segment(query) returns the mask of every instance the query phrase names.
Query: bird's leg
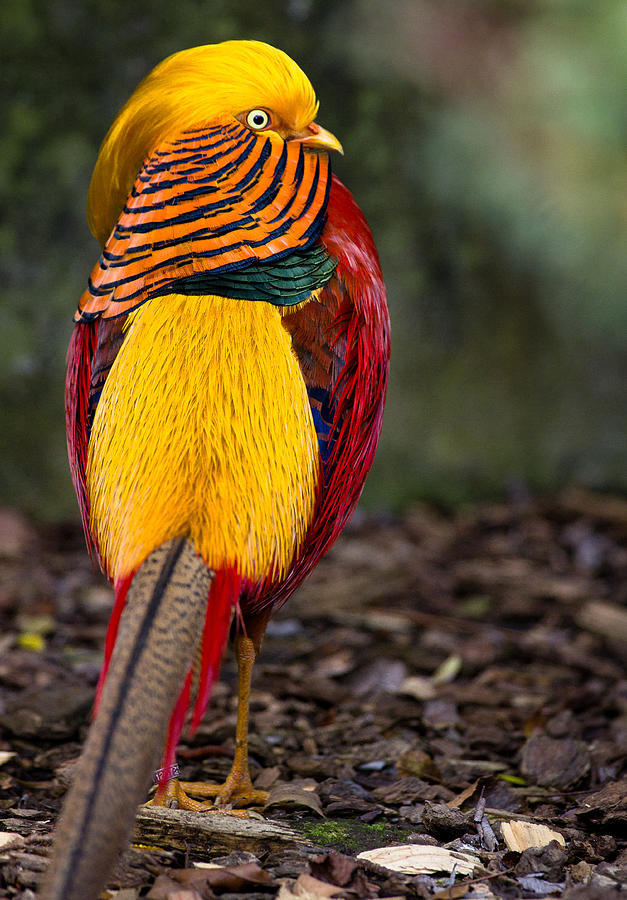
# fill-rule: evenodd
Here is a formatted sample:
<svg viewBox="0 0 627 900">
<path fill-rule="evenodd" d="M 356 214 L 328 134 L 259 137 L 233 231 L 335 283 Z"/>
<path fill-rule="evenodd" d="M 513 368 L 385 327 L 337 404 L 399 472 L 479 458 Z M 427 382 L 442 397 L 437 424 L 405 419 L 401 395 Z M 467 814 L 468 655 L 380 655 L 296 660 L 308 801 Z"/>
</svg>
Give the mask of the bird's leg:
<svg viewBox="0 0 627 900">
<path fill-rule="evenodd" d="M 248 737 L 250 689 L 252 669 L 257 655 L 253 640 L 246 635 L 238 635 L 235 640 L 235 648 L 238 665 L 238 705 L 236 731 L 235 751 L 232 769 L 222 785 L 188 782 L 180 782 L 181 788 L 196 797 L 214 797 L 216 805 L 239 803 L 250 805 L 262 805 L 268 800 L 268 792 L 254 789 L 250 776 L 248 758 Z M 201 808 L 207 808 L 205 804 L 201 804 Z"/>
<path fill-rule="evenodd" d="M 268 792 L 255 789 L 250 778 L 248 758 L 248 735 L 250 690 L 252 669 L 262 641 L 268 619 L 268 615 L 262 614 L 247 622 L 247 634 L 238 634 L 235 639 L 235 648 L 238 666 L 238 704 L 234 761 L 230 772 L 223 784 L 214 784 L 199 782 L 184 782 L 174 779 L 159 788 L 150 805 L 178 806 L 178 808 L 196 811 L 207 811 L 227 804 L 262 805 L 268 800 Z M 215 798 L 213 803 L 196 801 L 192 797 Z"/>
</svg>

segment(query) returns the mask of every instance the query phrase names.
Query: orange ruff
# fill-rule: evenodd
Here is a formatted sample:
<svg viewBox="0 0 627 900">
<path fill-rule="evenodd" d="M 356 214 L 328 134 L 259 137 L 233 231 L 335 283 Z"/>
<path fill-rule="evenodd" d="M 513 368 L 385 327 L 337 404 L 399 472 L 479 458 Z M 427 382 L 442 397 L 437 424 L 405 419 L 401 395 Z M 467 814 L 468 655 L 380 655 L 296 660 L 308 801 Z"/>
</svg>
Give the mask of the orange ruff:
<svg viewBox="0 0 627 900">
<path fill-rule="evenodd" d="M 109 319 L 129 311 L 169 286 L 174 280 L 204 273 L 230 271 L 256 261 L 268 261 L 309 245 L 318 237 L 323 224 L 330 180 L 328 156 L 305 150 L 301 143 L 284 140 L 273 132 L 255 134 L 230 116 L 204 127 L 185 132 L 165 142 L 145 161 L 117 223 L 90 278 L 88 288 L 81 298 L 75 318 L 78 322 L 99 315 Z"/>
<path fill-rule="evenodd" d="M 279 312 L 271 304 L 203 296 L 171 295 L 146 303 L 130 315 L 126 337 L 109 374 L 94 419 L 87 464 L 87 486 L 91 511 L 91 523 L 108 575 L 116 581 L 136 569 L 153 549 L 174 536 L 189 535 L 203 559 L 212 569 L 232 568 L 246 578 L 283 577 L 300 547 L 312 515 L 319 472 L 318 443 L 305 385 Z"/>
</svg>

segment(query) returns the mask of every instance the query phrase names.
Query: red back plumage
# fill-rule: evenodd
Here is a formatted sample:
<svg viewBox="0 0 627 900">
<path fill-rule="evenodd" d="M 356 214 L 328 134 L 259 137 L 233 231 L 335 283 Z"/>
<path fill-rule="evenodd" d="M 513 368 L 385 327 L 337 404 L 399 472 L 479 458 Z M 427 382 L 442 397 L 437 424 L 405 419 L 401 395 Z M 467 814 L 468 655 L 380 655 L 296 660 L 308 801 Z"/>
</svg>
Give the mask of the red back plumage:
<svg viewBox="0 0 627 900">
<path fill-rule="evenodd" d="M 336 540 L 357 504 L 374 457 L 380 434 L 387 387 L 390 350 L 390 325 L 385 289 L 378 256 L 370 228 L 348 189 L 334 175 L 329 198 L 328 218 L 320 240 L 338 263 L 335 275 L 322 291 L 317 302 L 310 302 L 297 312 L 284 318 L 285 327 L 292 333 L 295 351 L 299 357 L 314 409 L 315 398 L 321 390 L 328 396 L 325 404 L 332 413 L 322 463 L 323 474 L 313 517 L 302 548 L 287 577 L 279 584 L 248 585 L 242 601 L 242 609 L 282 605 Z M 315 366 L 307 361 L 316 357 Z"/>
</svg>

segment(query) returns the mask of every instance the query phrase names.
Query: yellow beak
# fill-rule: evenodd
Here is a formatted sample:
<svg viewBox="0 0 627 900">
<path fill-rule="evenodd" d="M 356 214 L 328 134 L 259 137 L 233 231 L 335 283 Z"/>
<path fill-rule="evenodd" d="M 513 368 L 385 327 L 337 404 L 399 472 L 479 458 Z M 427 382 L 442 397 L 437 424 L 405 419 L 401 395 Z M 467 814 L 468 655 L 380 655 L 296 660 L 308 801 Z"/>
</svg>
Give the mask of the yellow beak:
<svg viewBox="0 0 627 900">
<path fill-rule="evenodd" d="M 308 147 L 330 151 L 337 151 L 343 155 L 343 149 L 341 143 L 332 133 L 316 123 L 312 122 L 299 134 L 291 139 L 303 144 Z"/>
</svg>

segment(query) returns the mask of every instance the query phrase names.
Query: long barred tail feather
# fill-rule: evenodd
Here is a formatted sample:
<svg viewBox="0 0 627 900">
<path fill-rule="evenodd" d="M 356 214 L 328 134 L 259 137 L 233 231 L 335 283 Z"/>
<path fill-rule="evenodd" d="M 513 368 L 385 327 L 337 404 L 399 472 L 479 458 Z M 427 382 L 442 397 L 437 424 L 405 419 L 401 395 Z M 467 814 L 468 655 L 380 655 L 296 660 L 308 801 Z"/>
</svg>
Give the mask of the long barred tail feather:
<svg viewBox="0 0 627 900">
<path fill-rule="evenodd" d="M 213 685 L 218 680 L 222 654 L 227 641 L 233 609 L 237 608 L 242 584 L 242 577 L 231 567 L 212 572 L 212 577 L 206 610 L 200 650 L 200 666 L 192 717 L 189 729 L 191 736 L 195 733 L 208 706 Z M 126 604 L 127 595 L 135 573 L 132 573 L 116 581 L 114 604 L 106 635 L 104 659 L 96 691 L 94 706 L 94 718 L 97 714 L 117 638 L 120 620 Z M 194 668 L 192 664 L 171 715 L 161 769 L 165 778 L 174 760 L 177 745 L 182 733 L 192 694 Z"/>
<path fill-rule="evenodd" d="M 115 859 L 129 837 L 137 804 L 141 802 L 164 745 L 173 708 L 198 645 L 205 617 L 212 574 L 186 538 L 172 539 L 150 554 L 133 578 L 119 622 L 115 644 L 101 698 L 98 714 L 92 725 L 57 829 L 55 848 L 41 895 L 44 900 L 94 900 L 101 890 Z"/>
<path fill-rule="evenodd" d="M 216 571 L 213 575 L 205 617 L 202 639 L 200 666 L 192 717 L 189 729 L 190 735 L 194 734 L 208 706 L 213 685 L 218 679 L 222 654 L 227 640 L 233 611 L 238 605 L 242 581 L 241 577 L 232 567 Z M 194 668 L 192 664 L 171 717 L 162 767 L 163 779 L 167 778 L 183 728 L 191 697 Z"/>
</svg>

